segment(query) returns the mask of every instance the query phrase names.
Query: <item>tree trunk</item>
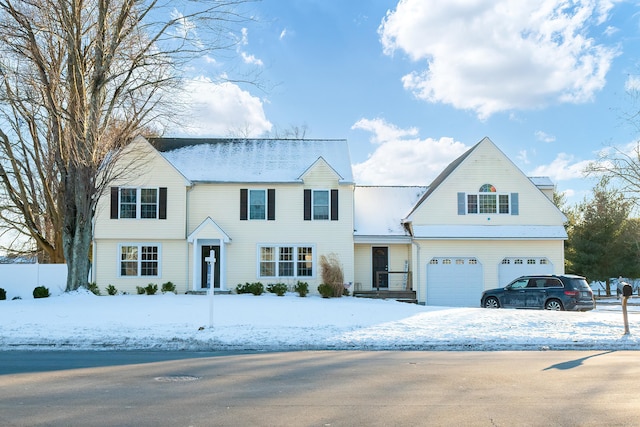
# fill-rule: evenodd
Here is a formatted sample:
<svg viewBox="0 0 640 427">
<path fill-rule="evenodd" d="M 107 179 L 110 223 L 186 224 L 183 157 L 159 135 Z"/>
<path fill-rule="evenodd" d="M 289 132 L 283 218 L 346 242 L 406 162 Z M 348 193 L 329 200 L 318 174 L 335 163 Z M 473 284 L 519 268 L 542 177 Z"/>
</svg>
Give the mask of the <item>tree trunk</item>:
<svg viewBox="0 0 640 427">
<path fill-rule="evenodd" d="M 69 173 L 64 182 L 69 196 L 65 205 L 65 226 L 63 232 L 64 249 L 68 272 L 67 279 L 66 291 L 74 291 L 81 287 L 87 287 L 90 269 L 90 261 L 89 257 L 92 238 L 92 219 L 93 215 L 92 194 L 93 180 L 90 169 L 82 165 L 69 167 Z"/>
</svg>

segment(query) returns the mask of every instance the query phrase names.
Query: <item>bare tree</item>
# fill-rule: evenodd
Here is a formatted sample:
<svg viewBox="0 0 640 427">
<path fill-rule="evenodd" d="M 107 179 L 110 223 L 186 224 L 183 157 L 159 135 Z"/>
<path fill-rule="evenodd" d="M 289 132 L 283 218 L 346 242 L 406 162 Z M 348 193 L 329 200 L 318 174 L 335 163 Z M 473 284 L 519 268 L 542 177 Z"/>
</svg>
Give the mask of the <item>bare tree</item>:
<svg viewBox="0 0 640 427">
<path fill-rule="evenodd" d="M 186 0 L 180 3 L 181 12 L 175 2 L 151 0 L 0 0 L 0 174 L 2 218 L 15 232 L 30 236 L 51 261 L 68 264 L 67 291 L 86 285 L 89 271 L 93 221 L 97 200 L 114 177 L 113 167 L 120 151 L 143 127 L 150 127 L 176 109 L 174 92 L 179 86 L 181 69 L 186 62 L 214 50 L 224 50 L 238 43 L 231 28 L 246 19 L 237 10 L 244 0 Z"/>
<path fill-rule="evenodd" d="M 633 145 L 623 149 L 613 146 L 601 151 L 597 160 L 590 163 L 587 167 L 585 171 L 588 175 L 597 176 L 603 176 L 613 180 L 616 184 L 617 190 L 621 192 L 627 200 L 631 201 L 637 206 L 640 201 L 640 140 Z"/>
</svg>

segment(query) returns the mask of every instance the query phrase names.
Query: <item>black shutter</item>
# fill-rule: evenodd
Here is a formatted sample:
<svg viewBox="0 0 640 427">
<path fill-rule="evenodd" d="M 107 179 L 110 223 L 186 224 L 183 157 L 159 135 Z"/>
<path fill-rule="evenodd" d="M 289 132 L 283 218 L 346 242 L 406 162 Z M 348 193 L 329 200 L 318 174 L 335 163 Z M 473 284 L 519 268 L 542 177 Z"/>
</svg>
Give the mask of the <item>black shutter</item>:
<svg viewBox="0 0 640 427">
<path fill-rule="evenodd" d="M 333 221 L 337 221 L 338 219 L 338 190 L 336 189 L 332 189 L 331 192 L 331 220 Z"/>
<path fill-rule="evenodd" d="M 305 189 L 304 192 L 304 220 L 311 220 L 311 190 L 309 189 Z"/>
<path fill-rule="evenodd" d="M 111 192 L 110 219 L 118 219 L 119 205 L 118 201 L 119 187 L 111 187 Z"/>
<path fill-rule="evenodd" d="M 159 204 L 158 208 L 159 210 L 158 214 L 158 218 L 163 220 L 167 219 L 167 187 L 160 187 L 159 190 Z"/>
<path fill-rule="evenodd" d="M 240 220 L 247 220 L 247 214 L 248 194 L 248 190 L 246 189 L 240 189 Z"/>
<path fill-rule="evenodd" d="M 267 220 L 275 220 L 275 189 L 268 189 L 267 192 Z"/>
</svg>

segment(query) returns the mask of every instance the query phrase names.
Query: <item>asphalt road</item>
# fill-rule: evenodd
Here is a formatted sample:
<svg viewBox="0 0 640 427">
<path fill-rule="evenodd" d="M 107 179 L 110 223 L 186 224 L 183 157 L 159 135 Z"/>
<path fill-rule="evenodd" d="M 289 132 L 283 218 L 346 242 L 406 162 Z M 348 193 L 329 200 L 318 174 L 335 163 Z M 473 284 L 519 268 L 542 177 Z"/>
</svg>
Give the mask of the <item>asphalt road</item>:
<svg viewBox="0 0 640 427">
<path fill-rule="evenodd" d="M 275 353 L 98 352 L 0 352 L 0 426 L 434 426 L 640 426 L 640 366 L 637 351 L 464 352 L 416 352 L 303 351 Z"/>
</svg>

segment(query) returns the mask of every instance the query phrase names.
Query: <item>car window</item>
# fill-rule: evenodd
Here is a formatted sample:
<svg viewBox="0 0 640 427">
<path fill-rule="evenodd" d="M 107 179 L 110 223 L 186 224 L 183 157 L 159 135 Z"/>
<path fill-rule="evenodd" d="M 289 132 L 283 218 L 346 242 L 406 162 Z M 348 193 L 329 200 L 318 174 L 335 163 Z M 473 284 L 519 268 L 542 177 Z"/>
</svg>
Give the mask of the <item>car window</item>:
<svg viewBox="0 0 640 427">
<path fill-rule="evenodd" d="M 549 288 L 562 288 L 563 286 L 562 282 L 558 279 L 546 279 L 545 282 L 544 287 Z"/>
<path fill-rule="evenodd" d="M 590 289 L 588 284 L 586 280 L 584 279 L 571 279 L 571 283 L 575 289 L 585 290 L 589 290 Z"/>
<path fill-rule="evenodd" d="M 526 287 L 529 282 L 529 279 L 527 278 L 523 278 L 525 279 L 519 279 L 511 283 L 509 286 L 510 289 L 522 289 Z"/>
</svg>

